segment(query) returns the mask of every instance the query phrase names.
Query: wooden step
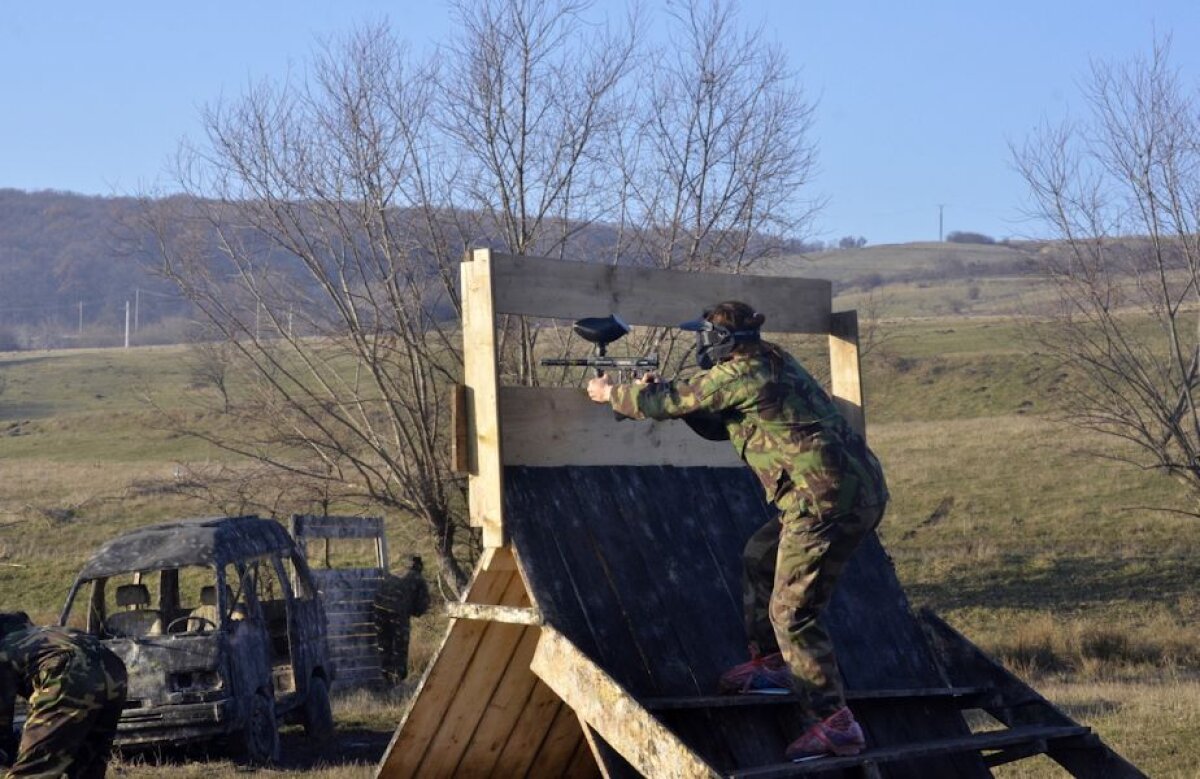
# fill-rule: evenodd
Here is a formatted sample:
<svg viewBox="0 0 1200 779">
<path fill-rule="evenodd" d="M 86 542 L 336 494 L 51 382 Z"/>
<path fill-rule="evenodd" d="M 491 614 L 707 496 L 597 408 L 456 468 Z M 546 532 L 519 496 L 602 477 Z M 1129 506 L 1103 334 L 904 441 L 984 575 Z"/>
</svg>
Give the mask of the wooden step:
<svg viewBox="0 0 1200 779">
<path fill-rule="evenodd" d="M 1007 757 L 992 764 L 1041 753 L 1047 749 L 1047 742 L 1088 736 L 1091 729 L 1081 726 L 1024 726 L 1010 729 L 977 733 L 972 735 L 896 746 L 874 748 L 852 757 L 825 757 L 796 763 L 788 762 L 738 770 L 725 775 L 730 779 L 769 779 L 816 774 L 841 769 L 872 766 L 897 761 L 963 752 L 1001 750 L 999 755 Z"/>
<path fill-rule="evenodd" d="M 767 694 L 748 693 L 729 695 L 660 697 L 642 699 L 641 704 L 649 710 L 706 709 L 803 703 L 805 698 L 792 694 Z M 982 687 L 940 687 L 933 688 L 845 691 L 846 700 L 850 703 L 885 703 L 891 701 L 910 701 L 923 698 L 956 699 L 967 708 L 974 704 L 981 704 L 992 696 L 992 690 Z"/>
</svg>

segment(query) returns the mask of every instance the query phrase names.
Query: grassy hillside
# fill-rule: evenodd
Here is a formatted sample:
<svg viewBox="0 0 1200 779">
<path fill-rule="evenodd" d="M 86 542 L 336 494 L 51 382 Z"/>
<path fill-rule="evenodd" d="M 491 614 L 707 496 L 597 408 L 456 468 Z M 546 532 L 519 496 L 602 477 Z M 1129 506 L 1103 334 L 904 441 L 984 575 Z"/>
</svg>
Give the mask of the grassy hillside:
<svg viewBox="0 0 1200 779">
<path fill-rule="evenodd" d="M 1064 427 L 1053 419 L 1054 397 L 1066 390 L 1061 373 L 1023 342 L 1018 324 L 1002 317 L 886 319 L 865 362 L 871 440 L 885 464 L 894 500 L 881 532 L 914 604 L 933 607 L 984 647 L 1027 676 L 1154 776 L 1184 776 L 1200 758 L 1200 630 L 1199 559 L 1200 522 L 1156 509 L 1189 505 L 1176 485 L 1083 452 L 1111 450 L 1112 443 Z M 140 399 L 149 394 L 179 408 L 195 397 L 184 348 L 0 354 L 0 608 L 23 607 L 48 620 L 60 604 L 74 571 L 88 551 L 112 533 L 139 523 L 214 511 L 200 500 L 177 490 L 176 463 L 215 462 L 221 453 L 158 427 L 156 414 Z M 353 698 L 338 702 L 338 715 L 348 742 L 370 744 L 317 776 L 369 776 L 368 762 L 398 715 L 400 701 Z M 389 517 L 390 546 L 396 558 L 421 545 L 416 531 L 399 517 Z M 422 622 L 413 662 L 428 658 L 442 625 L 437 614 Z M 227 763 L 178 767 L 180 775 L 233 773 Z M 1022 763 L 1004 776 L 1042 775 L 1034 763 Z M 163 766 L 129 766 L 130 775 L 152 775 Z"/>
</svg>

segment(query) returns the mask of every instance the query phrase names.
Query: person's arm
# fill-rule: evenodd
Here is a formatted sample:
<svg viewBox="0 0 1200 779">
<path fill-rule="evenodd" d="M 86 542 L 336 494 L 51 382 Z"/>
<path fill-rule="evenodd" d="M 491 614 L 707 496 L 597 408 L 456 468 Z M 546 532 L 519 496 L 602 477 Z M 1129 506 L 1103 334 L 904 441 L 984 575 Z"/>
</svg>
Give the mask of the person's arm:
<svg viewBox="0 0 1200 779">
<path fill-rule="evenodd" d="M 736 407 L 741 401 L 743 383 L 735 373 L 723 365 L 711 370 L 701 373 L 686 381 L 679 380 L 646 384 L 619 384 L 612 387 L 610 402 L 616 413 L 635 418 L 671 419 L 685 417 L 697 412 L 718 413 Z"/>
</svg>

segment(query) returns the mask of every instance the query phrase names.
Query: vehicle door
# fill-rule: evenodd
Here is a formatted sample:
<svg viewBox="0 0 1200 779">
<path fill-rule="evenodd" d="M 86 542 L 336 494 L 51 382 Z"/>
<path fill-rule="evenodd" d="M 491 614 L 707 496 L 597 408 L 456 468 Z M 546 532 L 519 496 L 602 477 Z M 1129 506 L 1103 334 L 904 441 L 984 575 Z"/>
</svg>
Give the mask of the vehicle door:
<svg viewBox="0 0 1200 779">
<path fill-rule="evenodd" d="M 295 549 L 283 553 L 280 559 L 285 571 L 285 579 L 291 592 L 289 600 L 289 636 L 298 690 L 307 695 L 309 681 L 317 668 L 324 669 L 326 678 L 331 680 L 331 671 L 328 667 L 324 610 L 304 559 Z"/>
<path fill-rule="evenodd" d="M 218 570 L 217 596 L 222 631 L 228 636 L 228 655 L 225 659 L 229 669 L 235 697 L 248 702 L 261 689 L 270 689 L 272 676 L 270 637 L 265 613 L 256 595 L 257 561 L 251 560 L 228 565 Z"/>
</svg>

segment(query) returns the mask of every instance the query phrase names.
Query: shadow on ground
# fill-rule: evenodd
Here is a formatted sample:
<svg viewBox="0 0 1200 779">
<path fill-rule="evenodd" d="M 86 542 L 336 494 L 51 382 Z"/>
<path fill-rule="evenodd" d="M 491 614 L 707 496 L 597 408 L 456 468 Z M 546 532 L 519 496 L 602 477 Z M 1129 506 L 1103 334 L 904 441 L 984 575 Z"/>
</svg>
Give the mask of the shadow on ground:
<svg viewBox="0 0 1200 779">
<path fill-rule="evenodd" d="M 270 769 L 286 771 L 306 771 L 320 768 L 350 765 L 376 764 L 381 759 L 392 735 L 391 731 L 375 730 L 360 728 L 339 728 L 334 739 L 326 745 L 319 745 L 307 738 L 300 728 L 289 728 L 281 733 L 280 759 Z M 169 771 L 172 766 L 194 765 L 203 763 L 228 764 L 231 758 L 230 753 L 212 745 L 185 746 L 122 751 L 123 764 L 132 769 L 151 769 L 156 774 Z M 253 771 L 252 767 L 246 765 L 246 770 Z"/>
</svg>

